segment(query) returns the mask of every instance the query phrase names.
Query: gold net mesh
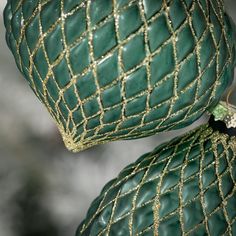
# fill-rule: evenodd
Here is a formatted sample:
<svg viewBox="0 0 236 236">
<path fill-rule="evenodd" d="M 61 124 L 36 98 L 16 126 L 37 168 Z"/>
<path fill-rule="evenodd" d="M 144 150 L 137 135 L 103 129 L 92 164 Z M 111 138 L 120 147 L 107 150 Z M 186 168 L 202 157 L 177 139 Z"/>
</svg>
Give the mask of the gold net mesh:
<svg viewBox="0 0 236 236">
<path fill-rule="evenodd" d="M 153 152 L 144 155 L 135 162 L 127 167 L 120 173 L 118 177 L 107 184 L 102 191 L 100 195 L 92 204 L 85 219 L 80 226 L 76 235 L 172 235 L 235 235 L 236 227 L 236 139 L 212 130 L 205 125 L 196 130 L 180 138 L 175 139 L 169 143 L 157 147 Z"/>
<path fill-rule="evenodd" d="M 100 143 L 121 139 L 128 139 L 144 137 L 165 130 L 181 128 L 196 120 L 208 107 L 212 106 L 218 101 L 224 90 L 232 79 L 233 43 L 222 0 L 157 1 L 149 0 L 107 0 L 85 1 L 43 0 L 31 1 L 21 0 L 13 1 L 9 0 L 5 12 L 5 23 L 7 30 L 7 41 L 14 55 L 19 68 L 26 78 L 35 93 L 46 106 L 48 110 L 57 123 L 67 147 L 71 150 L 78 151 Z"/>
</svg>

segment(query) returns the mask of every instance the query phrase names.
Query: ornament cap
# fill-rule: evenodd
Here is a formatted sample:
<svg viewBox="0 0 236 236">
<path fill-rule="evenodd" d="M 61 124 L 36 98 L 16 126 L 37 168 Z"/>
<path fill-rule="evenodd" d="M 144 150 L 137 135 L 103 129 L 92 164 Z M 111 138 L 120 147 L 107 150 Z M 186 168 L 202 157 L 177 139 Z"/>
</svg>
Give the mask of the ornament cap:
<svg viewBox="0 0 236 236">
<path fill-rule="evenodd" d="M 225 123 L 228 129 L 232 128 L 236 128 L 236 108 L 234 105 L 221 101 L 214 109 L 212 112 L 212 114 L 214 118 L 215 121 L 221 121 Z"/>
</svg>

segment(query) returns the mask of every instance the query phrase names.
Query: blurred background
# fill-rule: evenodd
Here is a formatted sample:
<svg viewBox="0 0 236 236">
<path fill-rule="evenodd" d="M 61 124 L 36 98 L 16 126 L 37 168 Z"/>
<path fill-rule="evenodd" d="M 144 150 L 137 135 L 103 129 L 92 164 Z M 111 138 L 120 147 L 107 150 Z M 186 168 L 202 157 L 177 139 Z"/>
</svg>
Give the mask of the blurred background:
<svg viewBox="0 0 236 236">
<path fill-rule="evenodd" d="M 146 152 L 150 151 L 161 142 L 166 141 L 186 131 L 170 132 L 140 140 L 115 142 L 93 148 L 78 154 L 72 154 L 66 150 L 57 129 L 48 113 L 35 96 L 17 70 L 12 56 L 5 43 L 5 33 L 2 14 L 7 0 L 0 0 L 0 7 L 0 236 L 73 236 L 77 226 L 82 221 L 91 202 L 99 193 L 106 182 L 117 176 L 121 169 Z M 236 20 L 236 0 L 225 0 L 230 15 Z M 204 117 L 188 129 L 207 121 Z"/>
</svg>

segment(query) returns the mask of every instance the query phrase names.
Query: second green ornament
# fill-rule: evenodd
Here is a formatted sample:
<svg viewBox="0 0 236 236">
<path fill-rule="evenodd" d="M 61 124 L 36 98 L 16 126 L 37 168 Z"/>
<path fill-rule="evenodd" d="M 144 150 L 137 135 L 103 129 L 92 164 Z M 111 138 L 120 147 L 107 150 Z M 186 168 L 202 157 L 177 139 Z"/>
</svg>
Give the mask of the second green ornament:
<svg viewBox="0 0 236 236">
<path fill-rule="evenodd" d="M 100 195 L 92 204 L 85 219 L 78 229 L 77 236 L 109 236 L 129 236 L 137 235 L 148 236 L 180 236 L 184 235 L 195 236 L 209 236 L 236 235 L 236 137 L 232 137 L 214 130 L 206 124 L 192 132 L 158 147 L 153 151 L 144 155 L 133 164 L 129 165 L 120 173 L 118 177 L 107 184 L 102 191 Z"/>
</svg>

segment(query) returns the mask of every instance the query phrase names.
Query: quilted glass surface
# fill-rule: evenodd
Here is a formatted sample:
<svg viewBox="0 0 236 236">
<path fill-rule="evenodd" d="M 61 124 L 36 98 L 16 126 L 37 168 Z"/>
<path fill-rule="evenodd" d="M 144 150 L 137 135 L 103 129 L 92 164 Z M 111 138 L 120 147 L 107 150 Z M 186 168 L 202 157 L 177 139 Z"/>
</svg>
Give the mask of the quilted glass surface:
<svg viewBox="0 0 236 236">
<path fill-rule="evenodd" d="M 236 235 L 236 137 L 233 138 L 218 132 L 213 132 L 212 128 L 205 125 L 181 137 L 175 139 L 170 142 L 158 147 L 153 151 L 144 155 L 134 163 L 128 166 L 120 173 L 118 177 L 107 184 L 102 191 L 100 195 L 92 204 L 84 221 L 82 222 L 77 231 L 77 236 L 87 235 L 94 236 L 113 235 L 172 236 L 174 235 L 179 236 L 183 235 L 196 236 L 210 235 L 214 236 L 229 235 Z"/>
<path fill-rule="evenodd" d="M 225 13 L 222 0 L 165 0 L 35 0 L 9 0 L 4 12 L 6 31 L 6 40 L 15 58 L 18 67 L 37 96 L 45 105 L 59 127 L 66 145 L 70 150 L 79 151 L 94 145 L 114 140 L 139 138 L 163 131 L 181 128 L 191 123 L 201 116 L 207 109 L 215 105 L 226 88 L 232 81 L 235 56 L 235 49 L 232 23 Z"/>
</svg>

